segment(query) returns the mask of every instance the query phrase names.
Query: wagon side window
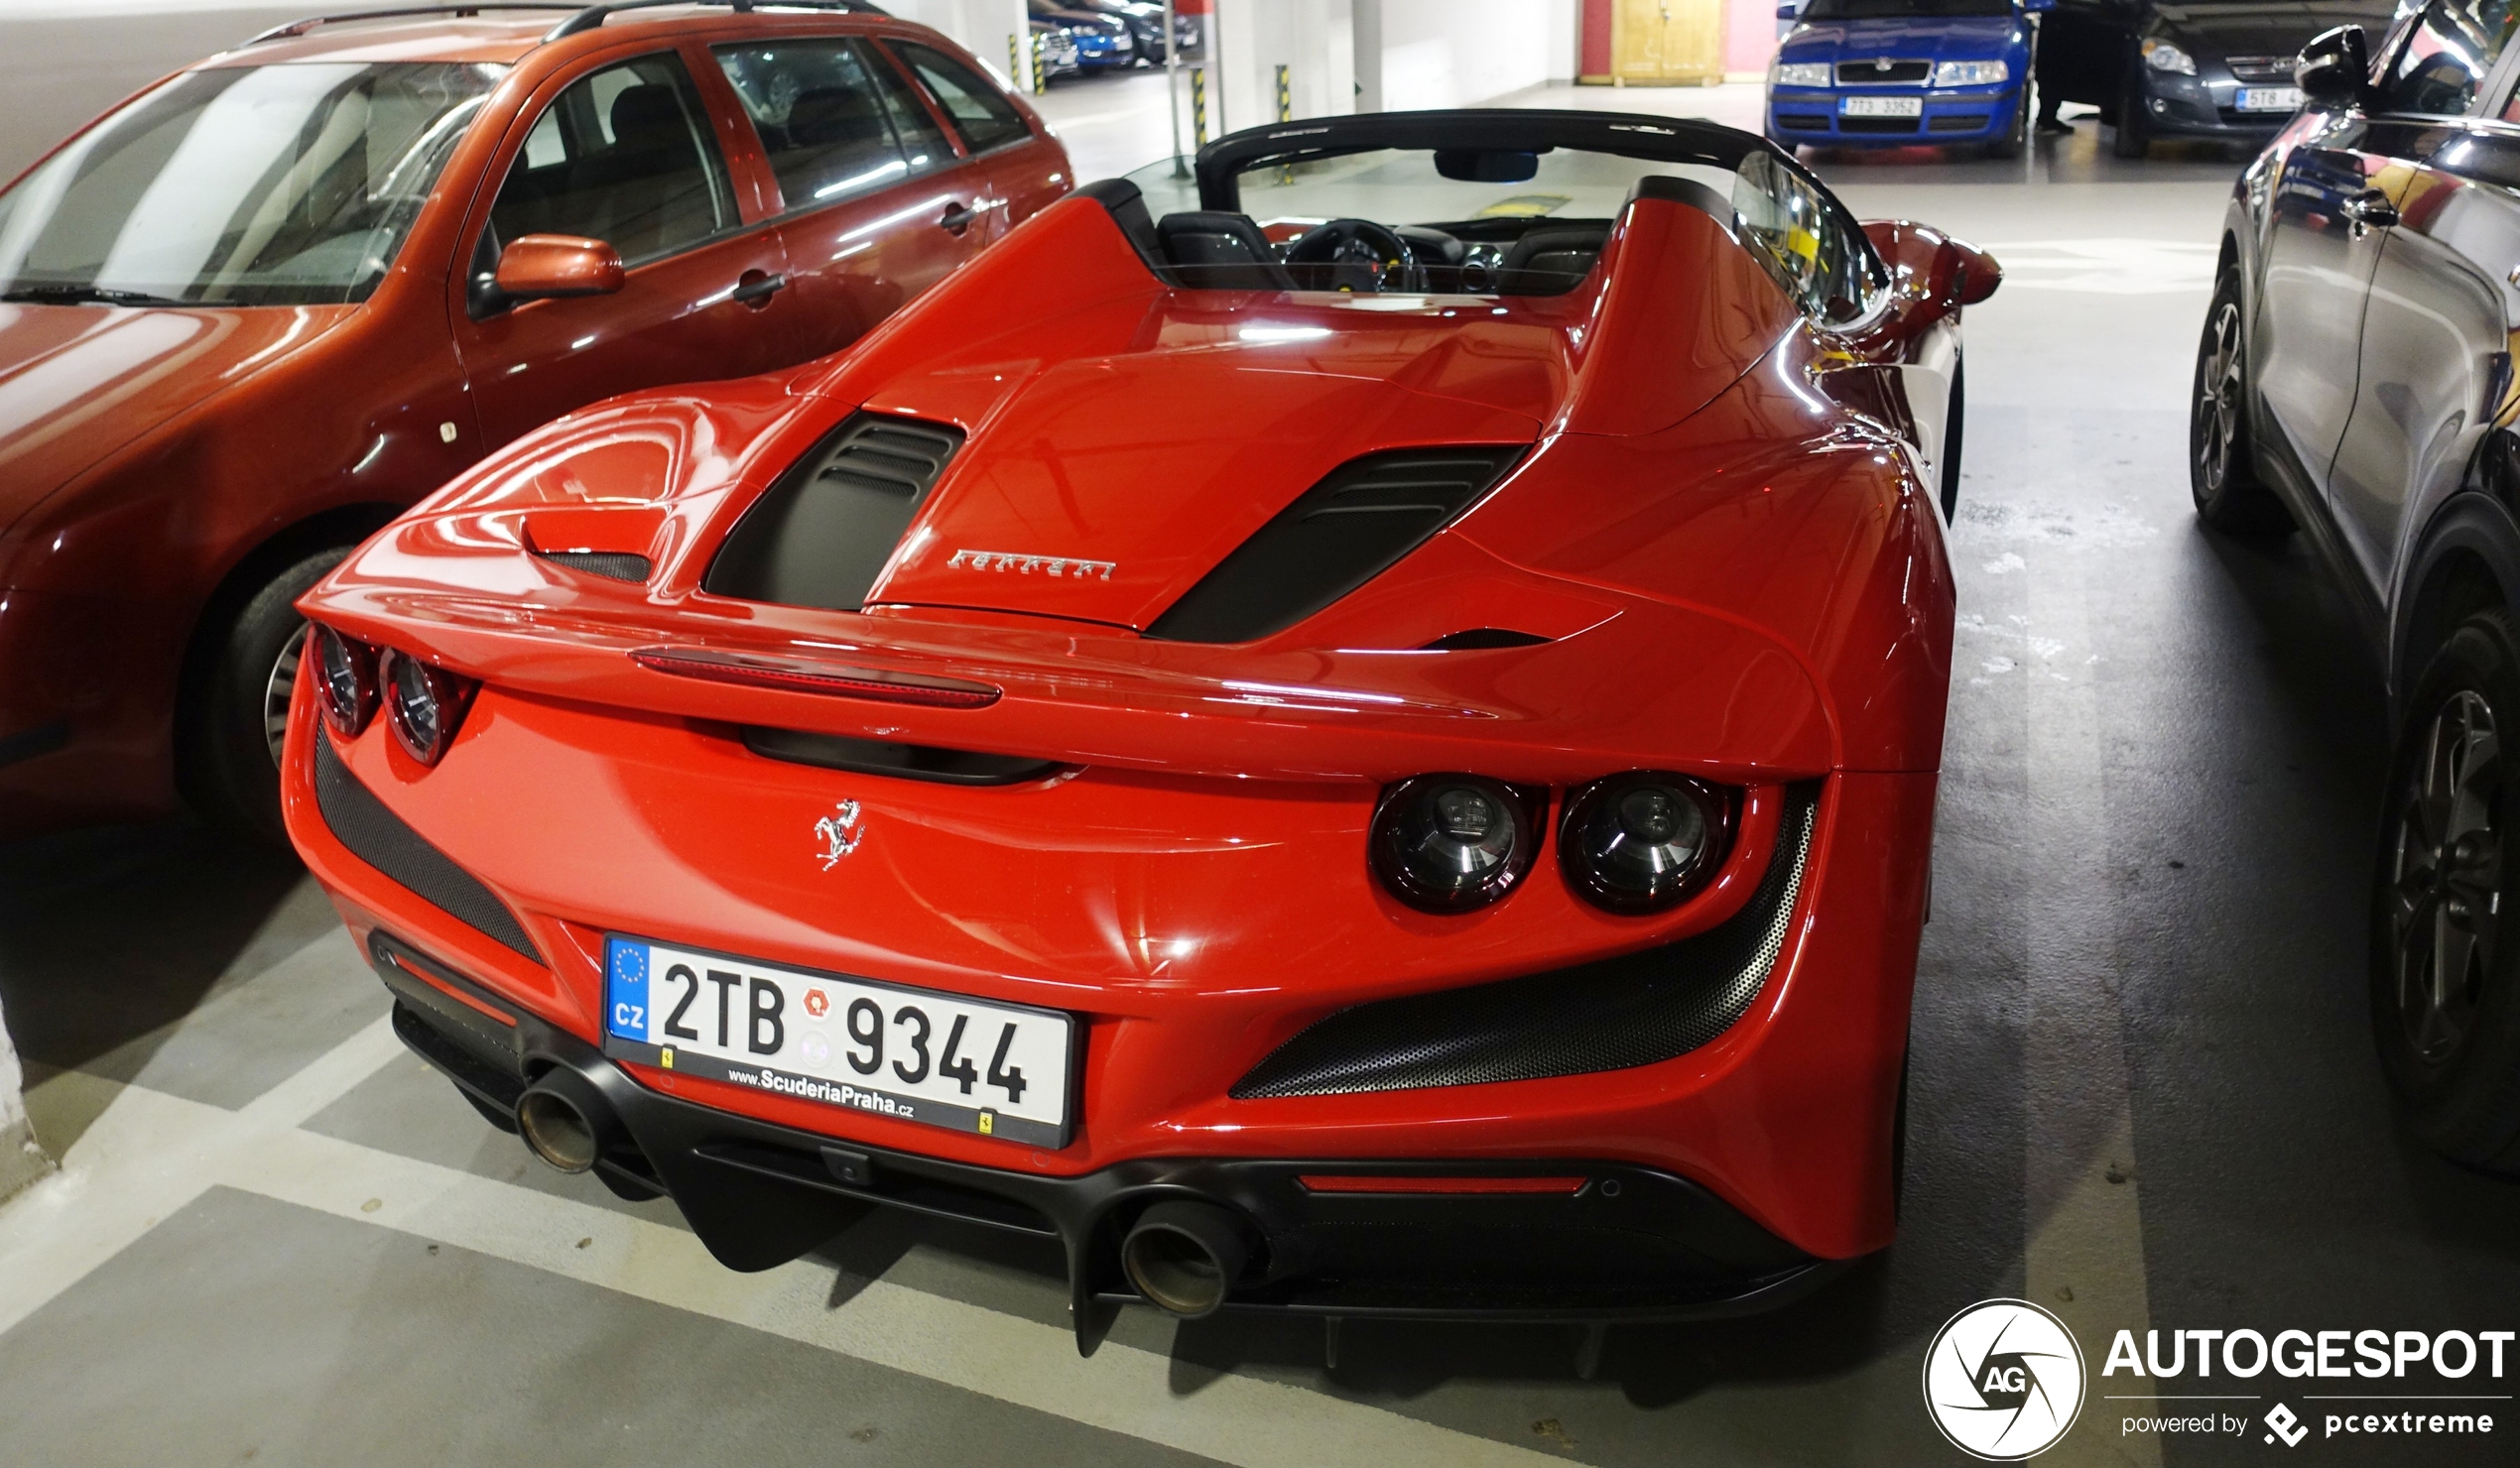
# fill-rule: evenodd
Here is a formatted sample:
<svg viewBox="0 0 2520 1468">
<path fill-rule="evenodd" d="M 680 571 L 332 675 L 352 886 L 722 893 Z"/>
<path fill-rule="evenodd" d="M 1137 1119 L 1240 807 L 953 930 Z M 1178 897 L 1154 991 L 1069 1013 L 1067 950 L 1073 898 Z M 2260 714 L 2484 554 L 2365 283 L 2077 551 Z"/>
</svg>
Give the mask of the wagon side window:
<svg viewBox="0 0 2520 1468">
<path fill-rule="evenodd" d="M 880 189 L 925 170 L 953 162 L 951 150 L 923 115 L 924 128 L 905 136 L 901 120 L 887 104 L 869 58 L 856 42 L 845 40 L 799 40 L 720 47 L 713 54 L 744 106 L 767 155 L 788 210 L 811 209 Z"/>
<path fill-rule="evenodd" d="M 1735 178 L 1732 201 L 1747 248 L 1809 315 L 1826 324 L 1844 324 L 1867 314 L 1884 287 L 1883 272 L 1860 231 L 1821 189 L 1765 153 L 1753 152 L 1744 159 Z"/>
<path fill-rule="evenodd" d="M 592 72 L 562 92 L 536 120 L 492 207 L 492 226 L 499 245 L 535 232 L 604 239 L 631 265 L 677 252 L 735 225 L 738 217 L 715 137 L 689 75 L 677 56 L 665 52 Z"/>
</svg>

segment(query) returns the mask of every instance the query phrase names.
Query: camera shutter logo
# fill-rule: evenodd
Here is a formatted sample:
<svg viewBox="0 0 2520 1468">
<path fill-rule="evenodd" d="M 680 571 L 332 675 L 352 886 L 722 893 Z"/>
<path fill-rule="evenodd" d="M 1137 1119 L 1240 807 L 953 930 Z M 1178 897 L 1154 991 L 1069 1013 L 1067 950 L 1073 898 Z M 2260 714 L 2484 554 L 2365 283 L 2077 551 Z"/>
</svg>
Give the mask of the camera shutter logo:
<svg viewBox="0 0 2520 1468">
<path fill-rule="evenodd" d="M 2072 1427 L 2085 1399 L 2086 1379 L 2080 1346 L 2060 1319 L 2036 1305 L 2016 1299 L 1995 1299 L 1968 1306 L 1944 1325 L 1928 1348 L 1922 1386 L 1930 1414 L 1949 1440 L 1967 1454 L 1984 1459 L 2018 1459 L 2036 1455 L 2059 1442 Z"/>
</svg>

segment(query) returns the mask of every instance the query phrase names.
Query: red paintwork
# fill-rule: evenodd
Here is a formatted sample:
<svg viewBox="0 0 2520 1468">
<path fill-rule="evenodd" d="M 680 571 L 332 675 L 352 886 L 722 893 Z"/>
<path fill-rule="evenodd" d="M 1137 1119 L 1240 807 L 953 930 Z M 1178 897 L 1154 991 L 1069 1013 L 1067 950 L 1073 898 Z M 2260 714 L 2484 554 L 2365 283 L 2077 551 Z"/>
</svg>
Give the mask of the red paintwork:
<svg viewBox="0 0 2520 1468">
<path fill-rule="evenodd" d="M 1053 1153 L 640 1068 L 646 1086 L 812 1131 L 989 1165 L 1066 1175 L 1154 1155 L 1488 1159 L 1597 1157 L 1666 1167 L 1701 1181 L 1806 1251 L 1843 1258 L 1885 1245 L 1893 1227 L 1889 1142 L 1924 897 L 1951 644 L 1952 594 L 1939 518 L 1902 442 L 1832 394 L 1841 373 L 1891 363 L 1942 308 L 1909 292 L 1865 337 L 1823 337 L 1703 214 L 1650 198 L 1632 204 L 1587 287 L 1566 298 L 1427 302 L 1165 289 L 1093 202 L 1060 203 L 839 360 L 796 374 L 606 404 L 513 446 L 381 535 L 301 603 L 320 621 L 485 680 L 443 763 L 424 772 L 375 730 L 338 747 L 355 776 L 521 914 L 550 969 L 454 924 L 348 854 L 313 807 L 312 740 L 329 736 L 302 688 L 284 782 L 291 833 L 360 938 L 380 922 L 583 1038 L 596 1039 L 606 929 L 1079 1013 L 1088 1032 L 1075 1141 Z M 1655 1066 L 1543 1081 L 1323 1098 L 1231 1101 L 1230 1083 L 1304 1025 L 1349 1004 L 1520 974 L 1670 941 L 1736 914 L 1777 848 L 1784 784 L 1827 778 L 1796 932 L 1753 1010 L 1714 1043 Z M 1634 768 L 1670 769 L 1747 788 L 1738 840 L 1712 885 L 1668 914 L 1617 918 L 1582 903 L 1546 856 L 1509 899 L 1462 917 L 1413 912 L 1368 876 L 1365 828 L 1385 782 L 1438 769 L 1556 788 Z M 1536 445 L 1482 506 L 1344 601 L 1257 645 L 1215 648 L 1143 640 L 1134 629 L 1334 462 L 1375 447 L 1447 442 Z M 860 405 L 959 425 L 970 434 L 861 615 L 739 603 L 697 589 L 707 558 L 755 494 Z M 975 790 L 845 774 L 755 758 L 731 734 L 746 722 L 1054 759 L 1078 768 L 1032 785 Z M 1002 695 L 982 708 L 914 707 L 656 673 L 629 655 L 669 647 L 985 684 Z M 524 553 L 554 540 L 654 557 L 653 586 L 604 581 Z M 951 566 L 962 547 L 1112 561 L 1110 580 Z M 845 797 L 862 802 L 868 839 L 840 870 L 810 859 L 812 818 Z M 1445 633 L 1482 626 L 1540 632 L 1552 645 L 1446 654 L 1410 651 Z"/>
<path fill-rule="evenodd" d="M 81 819 L 148 817 L 176 800 L 174 744 L 180 675 L 215 618 L 292 559 L 358 540 L 497 446 L 570 409 L 643 385 L 749 375 L 810 359 L 842 346 L 1071 185 L 1064 149 L 1047 135 L 953 166 L 866 197 L 780 219 L 777 184 L 708 44 L 768 36 L 898 35 L 964 55 L 934 31 L 874 16 L 714 11 L 663 18 L 636 12 L 560 44 L 538 44 L 556 17 L 441 19 L 317 28 L 307 36 L 210 59 L 204 67 L 298 61 L 472 61 L 512 65 L 455 151 L 387 280 L 361 306 L 176 309 L 0 305 L 0 740 L 67 722 L 66 747 L 0 767 L 0 837 Z M 536 302 L 476 323 L 463 308 L 465 263 L 496 189 L 542 103 L 594 65 L 677 47 L 712 114 L 748 228 L 633 270 L 611 295 Z M 860 226 L 876 247 L 842 262 L 791 253 L 796 237 Z M 993 221 L 955 236 L 934 226 L 930 199 L 967 200 Z M 753 308 L 723 296 L 752 270 L 790 276 L 790 288 Z"/>
</svg>

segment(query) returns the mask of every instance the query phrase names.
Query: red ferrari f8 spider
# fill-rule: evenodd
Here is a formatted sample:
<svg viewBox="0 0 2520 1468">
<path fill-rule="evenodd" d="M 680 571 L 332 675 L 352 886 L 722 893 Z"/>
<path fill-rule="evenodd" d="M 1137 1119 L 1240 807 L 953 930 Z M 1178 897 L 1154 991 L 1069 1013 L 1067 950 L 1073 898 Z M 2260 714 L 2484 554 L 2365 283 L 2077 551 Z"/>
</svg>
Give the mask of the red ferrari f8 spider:
<svg viewBox="0 0 2520 1468">
<path fill-rule="evenodd" d="M 1082 1341 L 1096 1299 L 1142 1299 L 1187 1316 L 1221 1308 L 1599 1320 L 1727 1314 L 1783 1301 L 1892 1238 L 1906 1039 L 1946 705 L 1953 603 L 1944 542 L 1959 439 L 1958 315 L 1999 280 L 1991 259 L 1927 227 L 1857 224 L 1812 177 L 1762 139 L 1712 125 L 1607 114 L 1474 111 L 1334 118 L 1236 133 L 1198 154 L 1195 197 L 1158 216 L 1136 184 L 1114 180 L 1052 205 L 844 356 L 780 376 L 615 399 L 519 441 L 381 533 L 300 602 L 315 625 L 285 751 L 289 829 L 395 996 L 402 1037 L 545 1160 L 640 1197 L 668 1193 L 726 1265 L 768 1268 L 886 1204 L 1038 1234 L 1064 1243 Z"/>
</svg>

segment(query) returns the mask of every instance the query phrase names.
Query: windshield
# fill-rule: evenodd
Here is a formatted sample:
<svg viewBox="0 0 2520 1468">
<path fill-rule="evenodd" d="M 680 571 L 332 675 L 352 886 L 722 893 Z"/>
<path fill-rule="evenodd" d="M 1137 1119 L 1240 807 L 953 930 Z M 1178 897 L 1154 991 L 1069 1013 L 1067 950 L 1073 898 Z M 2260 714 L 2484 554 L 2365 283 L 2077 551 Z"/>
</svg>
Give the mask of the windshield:
<svg viewBox="0 0 2520 1468">
<path fill-rule="evenodd" d="M 1531 152 L 1382 149 L 1293 163 L 1263 163 L 1237 175 L 1240 214 L 1202 211 L 1192 181 L 1176 176 L 1169 159 L 1132 175 L 1156 220 L 1156 243 L 1169 277 L 1186 288 L 1548 297 L 1573 291 L 1589 276 L 1616 220 L 1646 177 L 1683 180 L 1707 189 L 1708 199 L 1788 292 L 1832 320 L 1859 313 L 1875 289 L 1878 269 L 1860 236 L 1816 186 L 1763 152 L 1748 153 L 1737 171 L 1711 163 L 1659 161 L 1570 148 Z"/>
<path fill-rule="evenodd" d="M 1799 18 L 1804 21 L 1917 17 L 2005 17 L 2014 14 L 2014 0 L 1809 0 Z"/>
<path fill-rule="evenodd" d="M 305 305 L 362 302 L 385 275 L 451 150 L 505 68 L 487 64 L 312 62 L 193 71 L 177 77 L 109 116 L 0 196 L 0 299 L 162 304 Z"/>
</svg>

